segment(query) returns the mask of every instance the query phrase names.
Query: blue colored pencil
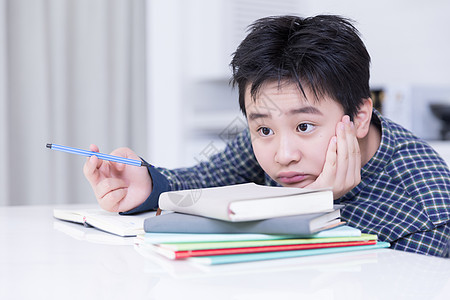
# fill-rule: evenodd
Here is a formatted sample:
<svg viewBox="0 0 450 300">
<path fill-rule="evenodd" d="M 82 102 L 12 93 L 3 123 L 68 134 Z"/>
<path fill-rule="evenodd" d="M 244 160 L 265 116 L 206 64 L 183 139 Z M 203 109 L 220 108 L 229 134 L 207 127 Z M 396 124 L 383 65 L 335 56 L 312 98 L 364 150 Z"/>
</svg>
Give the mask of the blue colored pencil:
<svg viewBox="0 0 450 300">
<path fill-rule="evenodd" d="M 116 156 L 102 153 L 75 148 L 61 145 L 48 143 L 46 147 L 50 149 L 69 153 L 74 154 L 90 157 L 94 155 L 100 159 L 114 162 L 126 164 L 136 166 L 149 166 L 149 164 L 143 161 Z"/>
</svg>

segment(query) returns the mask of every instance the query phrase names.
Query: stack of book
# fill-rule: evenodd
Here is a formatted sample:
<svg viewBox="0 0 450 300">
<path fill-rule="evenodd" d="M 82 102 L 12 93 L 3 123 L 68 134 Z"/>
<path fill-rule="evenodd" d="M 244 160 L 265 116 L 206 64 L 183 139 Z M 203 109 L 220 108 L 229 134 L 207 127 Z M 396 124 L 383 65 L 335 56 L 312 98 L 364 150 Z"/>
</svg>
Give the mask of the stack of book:
<svg viewBox="0 0 450 300">
<path fill-rule="evenodd" d="M 332 191 L 328 189 L 314 190 L 260 186 L 255 184 L 243 184 L 232 186 L 162 193 L 159 200 L 160 209 L 173 212 L 144 220 L 145 234 L 138 235 L 135 241 L 140 250 L 158 253 L 170 259 L 184 259 L 203 264 L 222 264 L 314 255 L 375 249 L 389 247 L 388 243 L 378 242 L 376 235 L 365 234 L 354 228 L 343 224 L 340 219 L 341 206 L 333 205 Z"/>
<path fill-rule="evenodd" d="M 253 261 L 297 257 L 344 252 L 367 250 L 389 247 L 389 243 L 377 242 L 377 235 L 363 234 L 357 229 L 344 225 L 332 229 L 326 230 L 310 236 L 294 236 L 259 234 L 208 234 L 168 233 L 148 233 L 136 236 L 135 244 L 142 251 L 147 251 L 160 254 L 167 258 L 176 260 L 183 259 L 198 263 L 211 265 Z"/>
</svg>

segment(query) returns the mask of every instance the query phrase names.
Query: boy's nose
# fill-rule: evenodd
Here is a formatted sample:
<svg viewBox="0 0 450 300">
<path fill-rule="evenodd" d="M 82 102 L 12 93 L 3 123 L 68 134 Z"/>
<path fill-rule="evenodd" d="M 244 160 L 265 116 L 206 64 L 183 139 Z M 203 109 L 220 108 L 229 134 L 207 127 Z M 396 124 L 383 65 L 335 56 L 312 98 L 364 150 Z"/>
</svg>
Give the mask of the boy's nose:
<svg viewBox="0 0 450 300">
<path fill-rule="evenodd" d="M 275 161 L 280 164 L 283 165 L 288 165 L 294 162 L 298 162 L 301 158 L 301 152 L 298 146 L 298 145 L 295 144 L 293 139 L 288 136 L 284 136 L 279 139 L 278 144 L 277 151 L 275 155 Z"/>
</svg>

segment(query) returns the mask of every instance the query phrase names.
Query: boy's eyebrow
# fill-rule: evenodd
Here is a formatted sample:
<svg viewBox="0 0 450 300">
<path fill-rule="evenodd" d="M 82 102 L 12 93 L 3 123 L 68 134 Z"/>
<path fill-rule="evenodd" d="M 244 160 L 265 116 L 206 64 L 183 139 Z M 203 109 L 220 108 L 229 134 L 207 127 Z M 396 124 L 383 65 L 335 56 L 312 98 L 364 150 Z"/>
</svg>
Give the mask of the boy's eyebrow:
<svg viewBox="0 0 450 300">
<path fill-rule="evenodd" d="M 291 115 L 300 114 L 310 114 L 323 115 L 323 113 L 318 109 L 312 106 L 307 106 L 299 108 L 290 110 L 287 114 Z M 252 121 L 259 118 L 271 118 L 271 114 L 265 113 L 254 112 L 250 112 L 248 116 L 248 119 Z"/>
<path fill-rule="evenodd" d="M 304 106 L 306 107 L 297 108 L 299 109 L 294 109 L 289 111 L 288 114 L 292 115 L 295 114 L 300 114 L 304 113 L 309 114 L 314 114 L 323 115 L 323 114 L 320 110 L 315 107 L 311 106 Z"/>
<path fill-rule="evenodd" d="M 252 121 L 259 118 L 271 118 L 271 115 L 270 114 L 258 113 L 249 113 L 248 118 L 248 119 Z"/>
</svg>

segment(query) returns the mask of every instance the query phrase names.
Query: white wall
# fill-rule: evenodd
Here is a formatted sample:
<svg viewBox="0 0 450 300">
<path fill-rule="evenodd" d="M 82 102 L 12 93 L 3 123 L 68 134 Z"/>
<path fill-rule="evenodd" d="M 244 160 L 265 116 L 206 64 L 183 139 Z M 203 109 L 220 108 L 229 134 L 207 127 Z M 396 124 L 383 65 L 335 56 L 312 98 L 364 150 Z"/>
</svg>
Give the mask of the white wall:
<svg viewBox="0 0 450 300">
<path fill-rule="evenodd" d="M 181 165 L 181 149 L 184 139 L 179 133 L 181 121 L 182 96 L 183 84 L 182 80 L 183 76 L 182 60 L 185 47 L 182 42 L 183 26 L 182 22 L 183 0 L 167 0 L 163 1 L 153 0 L 148 0 L 146 8 L 147 37 L 147 87 L 148 103 L 147 120 L 148 132 L 147 141 L 149 150 L 145 158 L 155 164 L 170 167 Z"/>
<path fill-rule="evenodd" d="M 322 13 L 340 14 L 355 20 L 356 24 L 362 35 L 372 59 L 371 80 L 372 86 L 380 86 L 388 84 L 425 85 L 450 85 L 449 71 L 450 67 L 450 60 L 448 56 L 450 52 L 450 20 L 448 16 L 450 12 L 450 1 L 440 0 L 421 1 L 417 0 L 389 0 L 367 1 L 345 0 L 336 1 L 330 0 L 306 0 L 304 9 L 299 12 L 303 15 L 312 15 Z"/>
</svg>

